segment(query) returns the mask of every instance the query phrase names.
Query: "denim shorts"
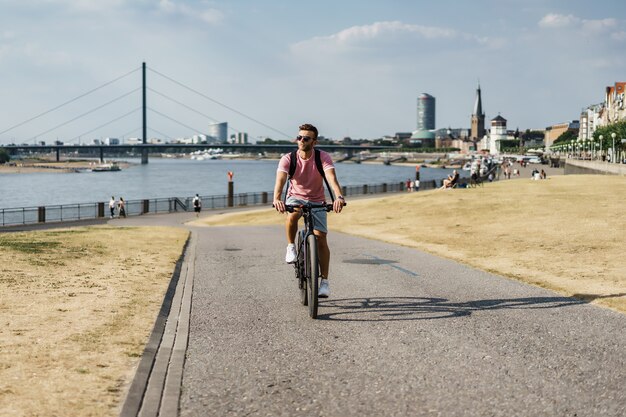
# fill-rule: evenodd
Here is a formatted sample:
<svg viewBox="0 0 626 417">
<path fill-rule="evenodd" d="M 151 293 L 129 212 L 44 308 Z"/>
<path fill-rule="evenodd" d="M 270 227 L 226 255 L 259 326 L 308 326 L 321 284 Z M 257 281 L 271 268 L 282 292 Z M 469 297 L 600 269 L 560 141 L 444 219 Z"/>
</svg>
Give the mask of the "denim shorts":
<svg viewBox="0 0 626 417">
<path fill-rule="evenodd" d="M 325 208 L 317 208 L 312 210 L 314 226 L 314 230 L 317 230 L 324 233 L 328 233 L 327 224 L 327 212 Z M 320 202 L 314 202 L 306 200 L 294 198 L 295 197 L 288 197 L 285 204 L 291 205 L 308 204 L 306 203 L 320 204 Z"/>
</svg>

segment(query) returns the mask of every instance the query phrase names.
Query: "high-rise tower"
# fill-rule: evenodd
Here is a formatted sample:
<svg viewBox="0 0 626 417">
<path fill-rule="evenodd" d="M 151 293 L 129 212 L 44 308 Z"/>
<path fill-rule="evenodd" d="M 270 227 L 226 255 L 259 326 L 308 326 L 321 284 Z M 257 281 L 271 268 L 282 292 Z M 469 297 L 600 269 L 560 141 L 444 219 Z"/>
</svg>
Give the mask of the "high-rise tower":
<svg viewBox="0 0 626 417">
<path fill-rule="evenodd" d="M 435 98 L 427 93 L 421 93 L 417 100 L 417 131 L 427 131 L 435 129 Z"/>
<path fill-rule="evenodd" d="M 435 126 L 435 98 L 429 94 L 423 93 L 418 96 L 417 103 L 417 129 L 412 134 L 410 140 L 413 145 L 427 147 L 435 147 L 435 136 L 434 132 Z"/>
<path fill-rule="evenodd" d="M 226 143 L 228 138 L 227 136 L 228 128 L 228 122 L 222 122 L 220 123 L 213 123 L 208 126 L 207 136 L 212 138 L 212 141 L 216 141 L 219 143 Z"/>
<path fill-rule="evenodd" d="M 478 85 L 474 107 L 474 109 L 471 118 L 471 126 L 470 139 L 475 142 L 480 140 L 484 137 L 485 133 L 485 115 L 482 108 L 481 92 L 480 85 Z"/>
</svg>

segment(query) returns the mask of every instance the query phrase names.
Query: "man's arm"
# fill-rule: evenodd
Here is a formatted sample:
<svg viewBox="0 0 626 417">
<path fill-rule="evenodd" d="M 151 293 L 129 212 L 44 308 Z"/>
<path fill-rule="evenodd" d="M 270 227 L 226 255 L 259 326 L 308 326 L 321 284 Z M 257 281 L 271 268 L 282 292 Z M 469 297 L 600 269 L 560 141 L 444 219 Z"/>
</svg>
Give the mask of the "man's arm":
<svg viewBox="0 0 626 417">
<path fill-rule="evenodd" d="M 285 213 L 285 204 L 281 199 L 282 191 L 289 175 L 285 172 L 281 171 L 277 171 L 275 185 L 274 189 L 273 204 L 276 209 L 281 213 Z"/>
<path fill-rule="evenodd" d="M 325 170 L 325 174 L 328 181 L 333 191 L 336 198 L 335 199 L 333 206 L 334 211 L 337 213 L 341 212 L 343 207 L 345 203 L 345 199 L 343 198 L 340 184 L 338 182 L 334 168 L 330 168 L 332 169 Z"/>
</svg>

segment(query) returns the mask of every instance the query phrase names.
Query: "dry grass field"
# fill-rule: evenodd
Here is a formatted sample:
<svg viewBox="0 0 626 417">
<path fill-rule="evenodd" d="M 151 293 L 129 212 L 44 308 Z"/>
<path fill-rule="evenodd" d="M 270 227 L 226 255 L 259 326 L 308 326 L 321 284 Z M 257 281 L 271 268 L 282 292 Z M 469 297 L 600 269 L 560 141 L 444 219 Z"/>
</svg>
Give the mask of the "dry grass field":
<svg viewBox="0 0 626 417">
<path fill-rule="evenodd" d="M 116 416 L 152 328 L 174 269 L 188 234 L 187 230 L 171 228 L 130 228 L 90 227 L 18 233 L 0 233 L 0 318 L 0 416 Z"/>
<path fill-rule="evenodd" d="M 477 188 L 409 193 L 350 201 L 343 213 L 329 216 L 329 229 L 416 248 L 491 272 L 574 296 L 626 313 L 626 257 L 623 253 L 626 247 L 626 178 L 617 176 L 572 175 L 568 176 L 553 176 L 541 181 L 522 179 L 500 181 Z M 263 224 L 281 224 L 285 219 L 270 208 L 248 212 L 227 214 L 205 218 L 194 223 L 208 225 Z"/>
</svg>

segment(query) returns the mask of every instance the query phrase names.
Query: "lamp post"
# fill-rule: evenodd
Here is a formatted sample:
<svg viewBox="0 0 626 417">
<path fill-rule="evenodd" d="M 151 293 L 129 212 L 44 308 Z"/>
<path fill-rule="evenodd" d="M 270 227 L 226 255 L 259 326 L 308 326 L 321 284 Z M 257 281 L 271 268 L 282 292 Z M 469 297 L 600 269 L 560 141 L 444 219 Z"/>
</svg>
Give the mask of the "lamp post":
<svg viewBox="0 0 626 417">
<path fill-rule="evenodd" d="M 616 163 L 615 148 L 615 139 L 617 135 L 614 131 L 611 135 L 613 141 L 612 152 L 611 161 L 612 163 Z"/>
<path fill-rule="evenodd" d="M 604 139 L 603 135 L 599 135 L 600 147 L 600 154 L 602 158 L 602 149 L 603 139 Z"/>
<path fill-rule="evenodd" d="M 591 138 L 590 148 L 591 154 L 591 160 L 594 160 L 595 154 L 595 142 L 593 138 Z"/>
</svg>

